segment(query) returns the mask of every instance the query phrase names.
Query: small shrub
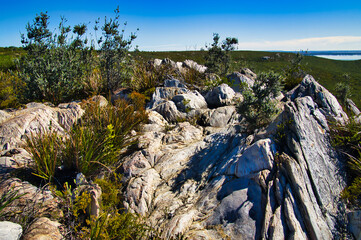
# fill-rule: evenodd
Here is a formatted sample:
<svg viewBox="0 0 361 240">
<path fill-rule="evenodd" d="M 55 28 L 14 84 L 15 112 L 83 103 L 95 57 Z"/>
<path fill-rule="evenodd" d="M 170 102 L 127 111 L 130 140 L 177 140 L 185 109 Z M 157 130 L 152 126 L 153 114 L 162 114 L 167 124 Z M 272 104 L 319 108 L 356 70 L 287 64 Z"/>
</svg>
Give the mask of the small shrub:
<svg viewBox="0 0 361 240">
<path fill-rule="evenodd" d="M 35 171 L 34 175 L 44 179 L 49 182 L 53 181 L 55 173 L 56 167 L 60 165 L 61 161 L 62 142 L 60 138 L 56 132 L 52 130 L 45 132 L 35 136 L 35 134 L 31 134 L 31 136 L 26 138 L 26 148 L 32 156 L 34 161 L 34 167 L 33 165 Z"/>
<path fill-rule="evenodd" d="M 112 92 L 120 87 L 124 87 L 126 83 L 130 80 L 132 71 L 131 66 L 130 56 L 128 55 L 128 51 L 131 46 L 131 44 L 136 37 L 135 33 L 131 33 L 129 37 L 125 38 L 124 34 L 125 30 L 121 29 L 121 23 L 119 23 L 119 6 L 115 11 L 115 18 L 105 18 L 104 24 L 101 28 L 103 38 L 99 39 L 98 42 L 100 45 L 99 54 L 100 68 L 103 80 L 105 85 L 104 87 L 106 93 Z M 98 30 L 98 26 L 96 26 L 94 30 Z M 124 23 L 124 27 L 128 24 Z"/>
<path fill-rule="evenodd" d="M 117 100 L 114 106 L 110 104 L 104 107 L 100 107 L 96 102 L 89 103 L 84 105 L 85 109 L 85 113 L 79 123 L 75 125 L 69 133 L 69 137 L 65 142 L 65 148 L 63 152 L 63 159 L 66 167 L 81 172 L 87 176 L 96 174 L 100 169 L 105 168 L 113 167 L 117 161 L 122 150 L 133 143 L 135 139 L 129 134 L 133 130 L 137 130 L 138 125 L 146 121 L 147 117 L 143 105 L 138 101 L 144 101 L 139 99 L 133 94 L 135 104 L 131 105 L 124 100 Z"/>
<path fill-rule="evenodd" d="M 55 190 L 55 194 L 57 195 L 61 202 L 61 208 L 64 213 L 64 217 L 62 218 L 62 222 L 65 227 L 66 225 L 66 232 L 65 239 L 81 239 L 82 231 L 83 226 L 86 224 L 86 219 L 87 215 L 86 212 L 91 201 L 90 193 L 84 192 L 80 195 L 75 188 L 72 192 L 71 186 L 66 181 L 63 186 L 63 190 L 59 191 Z"/>
<path fill-rule="evenodd" d="M 285 78 L 284 79 L 284 89 L 287 91 L 292 89 L 299 84 L 306 75 L 305 69 L 302 63 L 304 58 L 304 56 L 302 52 L 298 52 L 290 61 L 290 65 L 286 67 L 284 71 Z"/>
<path fill-rule="evenodd" d="M 244 101 L 238 106 L 238 112 L 245 118 L 249 125 L 249 129 L 252 130 L 256 128 L 265 126 L 272 121 L 272 118 L 277 112 L 275 99 L 271 99 L 278 96 L 282 88 L 281 84 L 282 76 L 273 72 L 263 73 L 259 74 L 252 88 L 244 91 L 243 92 Z"/>
<path fill-rule="evenodd" d="M 347 74 L 344 74 L 342 80 L 336 84 L 334 91 L 335 91 L 335 95 L 340 102 L 344 107 L 346 106 L 346 102 L 349 97 L 350 99 L 352 95 L 351 93 L 351 89 L 349 84 L 350 78 L 351 77 Z"/>
<path fill-rule="evenodd" d="M 119 153 L 119 149 L 116 148 L 113 143 L 114 133 L 114 127 L 110 124 L 105 127 L 106 131 L 95 131 L 91 128 L 80 124 L 73 127 L 69 134 L 69 136 L 64 142 L 64 149 L 62 153 L 62 157 L 64 164 L 67 169 L 73 169 L 78 172 L 81 172 L 87 176 L 89 176 L 97 173 L 96 170 L 110 165 L 117 161 Z"/>
<path fill-rule="evenodd" d="M 19 106 L 19 88 L 21 88 L 22 84 L 18 77 L 17 78 L 16 74 L 12 74 L 8 72 L 1 72 L 0 70 L 0 107 L 1 109 L 8 108 L 15 108 Z"/>
<path fill-rule="evenodd" d="M 225 39 L 222 43 L 219 43 L 219 41 L 220 37 L 218 33 L 214 33 L 213 36 L 213 42 L 210 47 L 206 46 L 207 50 L 208 50 L 206 55 L 205 56 L 205 61 L 206 61 L 205 65 L 207 68 L 207 72 L 212 73 L 218 74 L 223 76 L 227 74 L 230 67 L 230 52 L 234 50 L 235 49 L 235 45 L 238 44 L 238 39 L 229 37 Z"/>
<path fill-rule="evenodd" d="M 357 123 L 351 118 L 350 118 L 349 122 L 344 125 L 336 124 L 332 124 L 330 130 L 331 137 L 333 146 L 334 146 L 346 157 L 347 161 L 347 188 L 342 192 L 342 197 L 348 199 L 352 205 L 361 206 L 361 153 L 361 125 Z"/>
</svg>

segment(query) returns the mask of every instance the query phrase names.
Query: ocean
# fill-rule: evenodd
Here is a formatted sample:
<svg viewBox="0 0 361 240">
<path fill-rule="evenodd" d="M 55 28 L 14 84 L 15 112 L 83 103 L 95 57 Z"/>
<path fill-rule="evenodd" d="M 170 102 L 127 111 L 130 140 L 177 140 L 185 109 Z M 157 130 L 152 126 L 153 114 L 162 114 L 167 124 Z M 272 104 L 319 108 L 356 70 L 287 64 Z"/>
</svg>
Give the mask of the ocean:
<svg viewBox="0 0 361 240">
<path fill-rule="evenodd" d="M 323 58 L 326 58 L 336 60 L 344 60 L 346 61 L 359 60 L 361 59 L 361 55 L 313 55 L 315 56 Z"/>
</svg>

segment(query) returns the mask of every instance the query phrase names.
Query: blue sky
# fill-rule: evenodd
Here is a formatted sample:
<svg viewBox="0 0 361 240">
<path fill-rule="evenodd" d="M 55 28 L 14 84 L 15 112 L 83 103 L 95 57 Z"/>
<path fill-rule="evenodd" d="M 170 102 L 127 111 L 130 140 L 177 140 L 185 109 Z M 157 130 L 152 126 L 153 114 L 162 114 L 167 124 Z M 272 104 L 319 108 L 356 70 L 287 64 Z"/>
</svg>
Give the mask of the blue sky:
<svg viewBox="0 0 361 240">
<path fill-rule="evenodd" d="M 138 0 L 118 1 L 103 0 L 99 1 L 90 0 L 72 1 L 67 0 L 59 1 L 18 1 L 2 0 L 0 12 L 0 46 L 21 46 L 20 39 L 20 33 L 26 33 L 25 27 L 38 13 L 47 11 L 50 16 L 51 29 L 55 29 L 60 20 L 60 16 L 65 16 L 68 20 L 69 26 L 78 23 L 93 23 L 96 18 L 113 17 L 113 10 L 120 5 L 121 21 L 128 21 L 127 29 L 128 33 L 139 28 L 138 36 L 133 45 L 138 45 L 140 50 L 156 51 L 179 50 L 192 50 L 199 49 L 212 41 L 212 34 L 216 32 L 220 34 L 221 38 L 230 37 L 237 37 L 239 41 L 238 49 L 245 50 L 361 50 L 361 1 L 351 0 L 336 1 L 332 0 L 280 1 L 275 0 L 237 1 L 192 1 L 188 0 L 178 1 L 142 1 Z"/>
</svg>

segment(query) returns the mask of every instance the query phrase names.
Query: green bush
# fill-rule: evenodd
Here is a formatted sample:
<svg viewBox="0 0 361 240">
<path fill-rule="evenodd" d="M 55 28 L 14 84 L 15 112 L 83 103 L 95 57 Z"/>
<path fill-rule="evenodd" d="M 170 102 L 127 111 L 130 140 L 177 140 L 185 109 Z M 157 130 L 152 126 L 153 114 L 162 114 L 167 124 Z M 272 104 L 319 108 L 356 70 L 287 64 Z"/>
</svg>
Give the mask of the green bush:
<svg viewBox="0 0 361 240">
<path fill-rule="evenodd" d="M 292 89 L 299 84 L 306 75 L 305 69 L 303 63 L 304 56 L 302 52 L 298 52 L 290 61 L 289 65 L 284 69 L 284 76 L 285 74 L 284 83 L 284 87 L 287 91 Z"/>
<path fill-rule="evenodd" d="M 44 179 L 49 182 L 52 182 L 54 179 L 56 167 L 60 165 L 61 161 L 62 148 L 62 141 L 60 137 L 55 131 L 50 130 L 50 131 L 36 135 L 34 134 L 26 138 L 26 148 L 32 156 L 34 163 L 34 175 Z"/>
<path fill-rule="evenodd" d="M 17 74 L 12 74 L 8 72 L 1 72 L 0 70 L 0 107 L 1 109 L 8 108 L 15 108 L 19 106 L 19 100 L 21 100 L 17 97 L 20 95 L 19 89 L 21 88 L 21 83 L 19 79 L 16 75 Z"/>
<path fill-rule="evenodd" d="M 350 203 L 356 205 L 361 206 L 361 141 L 361 125 L 350 118 L 349 122 L 343 125 L 339 124 L 335 124 L 331 125 L 330 132 L 333 146 L 334 146 L 346 157 L 347 161 L 347 187 L 343 192 L 342 196 L 350 201 Z"/>
<path fill-rule="evenodd" d="M 350 99 L 352 95 L 351 93 L 351 89 L 349 84 L 350 80 L 350 76 L 348 74 L 344 74 L 343 77 L 343 79 L 337 83 L 334 89 L 335 95 L 340 102 L 344 107 L 346 106 L 346 102 L 349 97 Z"/>
<path fill-rule="evenodd" d="M 17 67 L 19 70 L 19 76 L 25 84 L 24 89 L 24 101 L 44 100 L 59 103 L 84 98 L 90 94 L 102 92 L 108 94 L 116 89 L 129 83 L 131 74 L 131 63 L 128 51 L 132 42 L 137 37 L 132 33 L 127 40 L 124 35 L 124 29 L 120 31 L 119 15 L 119 11 L 117 8 L 115 18 L 105 18 L 104 24 L 101 28 L 102 32 L 102 36 L 98 39 L 88 39 L 86 34 L 88 30 L 86 24 L 79 24 L 72 27 L 66 25 L 66 19 L 62 19 L 56 32 L 51 32 L 49 28 L 49 16 L 45 13 L 41 13 L 35 17 L 34 21 L 26 26 L 27 35 L 22 35 L 22 42 L 27 53 L 18 60 Z M 95 32 L 99 30 L 99 19 L 96 23 Z M 99 50 L 95 50 L 95 43 L 99 44 Z"/>
<path fill-rule="evenodd" d="M 86 29 L 86 25 L 78 25 L 74 26 L 73 31 L 74 36 L 69 40 L 69 33 L 71 30 L 70 26 L 65 26 L 66 20 L 63 18 L 59 25 L 58 33 L 54 33 L 49 30 L 49 17 L 46 13 L 42 13 L 36 16 L 32 24 L 27 24 L 27 36 L 22 35 L 22 42 L 27 51 L 26 55 L 22 56 L 18 62 L 19 76 L 25 84 L 24 96 L 26 101 L 41 100 L 46 100 L 54 103 L 58 103 L 80 98 L 85 96 L 83 81 L 89 71 L 92 55 L 89 48 L 86 46 L 87 40 L 84 36 Z"/>
<path fill-rule="evenodd" d="M 281 83 L 282 79 L 282 76 L 273 72 L 266 73 L 262 73 L 258 75 L 252 88 L 247 90 L 243 91 L 243 95 L 244 99 L 237 108 L 238 112 L 245 118 L 249 125 L 250 130 L 261 127 L 265 126 L 271 121 L 273 116 L 277 113 L 276 102 L 273 98 L 278 96 L 282 87 Z"/>
<path fill-rule="evenodd" d="M 132 99 L 133 103 L 131 104 L 123 100 L 116 101 L 114 106 L 110 104 L 104 107 L 99 106 L 97 102 L 84 103 L 85 112 L 79 123 L 75 124 L 69 132 L 65 133 L 65 136 L 61 138 L 53 131 L 49 131 L 43 134 L 37 136 L 33 135 L 27 139 L 27 148 L 32 155 L 35 161 L 34 169 L 36 175 L 49 181 L 54 180 L 55 171 L 57 166 L 64 165 L 65 169 L 81 172 L 89 177 L 94 175 L 104 168 L 109 170 L 113 169 L 120 156 L 126 148 L 135 142 L 136 138 L 130 134 L 132 130 L 138 130 L 138 126 L 147 120 L 147 116 L 144 109 L 144 99 L 141 95 L 133 94 Z"/>
<path fill-rule="evenodd" d="M 118 88 L 123 87 L 130 81 L 131 77 L 131 65 L 130 56 L 128 53 L 129 48 L 136 37 L 135 33 L 131 33 L 127 39 L 124 35 L 125 29 L 120 29 L 121 25 L 119 22 L 119 6 L 115 11 L 115 19 L 110 18 L 109 21 L 106 17 L 103 27 L 101 29 L 103 38 L 99 39 L 98 42 L 100 44 L 99 57 L 101 74 L 104 81 L 106 93 L 112 92 Z M 98 25 L 94 28 L 98 31 Z M 124 26 L 128 25 L 124 22 Z"/>
</svg>

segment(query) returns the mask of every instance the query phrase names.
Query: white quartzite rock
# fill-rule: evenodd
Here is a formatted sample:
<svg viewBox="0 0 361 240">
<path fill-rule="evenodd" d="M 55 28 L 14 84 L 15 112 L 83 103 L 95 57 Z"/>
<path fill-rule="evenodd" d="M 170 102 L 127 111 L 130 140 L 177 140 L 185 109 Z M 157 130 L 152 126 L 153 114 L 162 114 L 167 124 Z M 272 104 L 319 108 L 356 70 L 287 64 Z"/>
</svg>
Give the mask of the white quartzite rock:
<svg viewBox="0 0 361 240">
<path fill-rule="evenodd" d="M 205 99 L 209 107 L 214 108 L 232 104 L 231 103 L 235 95 L 235 91 L 226 84 L 221 84 L 221 85 L 208 92 L 205 96 Z"/>
<path fill-rule="evenodd" d="M 22 234 L 22 229 L 21 225 L 7 221 L 1 221 L 0 224 L 0 240 L 19 240 Z"/>
</svg>

